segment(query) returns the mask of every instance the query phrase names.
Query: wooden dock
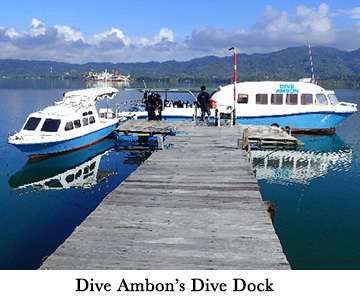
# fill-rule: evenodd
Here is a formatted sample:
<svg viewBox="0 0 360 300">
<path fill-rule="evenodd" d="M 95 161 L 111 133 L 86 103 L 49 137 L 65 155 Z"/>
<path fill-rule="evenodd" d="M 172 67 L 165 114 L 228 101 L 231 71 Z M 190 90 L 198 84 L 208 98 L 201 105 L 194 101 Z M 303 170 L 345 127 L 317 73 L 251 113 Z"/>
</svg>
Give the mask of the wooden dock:
<svg viewBox="0 0 360 300">
<path fill-rule="evenodd" d="M 129 120 L 124 123 L 120 124 L 115 130 L 115 134 L 117 135 L 118 142 L 118 146 L 124 145 L 123 146 L 124 149 L 134 149 L 134 144 L 142 145 L 147 144 L 149 145 L 155 143 L 157 149 L 163 149 L 164 146 L 163 142 L 165 138 L 163 137 L 174 133 L 179 126 L 179 122 L 172 122 L 150 121 L 143 119 L 140 120 Z"/>
<path fill-rule="evenodd" d="M 272 149 L 276 148 L 289 149 L 296 149 L 303 146 L 304 144 L 280 128 L 275 126 L 246 125 L 241 125 L 242 130 L 243 134 L 242 143 L 242 149 L 246 150 L 257 149 Z"/>
<path fill-rule="evenodd" d="M 238 140 L 242 134 L 241 126 L 228 127 L 200 126 L 192 122 L 183 122 L 178 128 L 186 134 L 167 137 L 167 143 L 174 145 L 166 150 L 157 150 L 135 171 L 121 184 L 106 197 L 98 207 L 44 263 L 41 269 L 189 269 L 290 269 L 289 265 L 262 200 L 257 182 L 253 174 L 246 152 L 238 148 Z"/>
<path fill-rule="evenodd" d="M 178 122 L 150 121 L 143 119 L 138 120 L 130 120 L 123 123 L 118 126 L 115 130 L 120 133 L 129 135 L 132 134 L 142 135 L 146 134 L 151 135 L 157 135 L 159 134 L 166 135 L 175 130 L 179 127 L 180 123 Z"/>
</svg>

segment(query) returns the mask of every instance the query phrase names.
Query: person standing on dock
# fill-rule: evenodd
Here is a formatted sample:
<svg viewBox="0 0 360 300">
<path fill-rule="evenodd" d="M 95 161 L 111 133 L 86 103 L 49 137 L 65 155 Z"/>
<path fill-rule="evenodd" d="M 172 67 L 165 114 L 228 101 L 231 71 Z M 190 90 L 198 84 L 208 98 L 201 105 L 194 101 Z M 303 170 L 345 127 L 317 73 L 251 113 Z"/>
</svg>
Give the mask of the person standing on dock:
<svg viewBox="0 0 360 300">
<path fill-rule="evenodd" d="M 152 92 L 151 94 L 147 96 L 145 100 L 146 110 L 148 113 L 148 120 L 154 120 L 156 119 L 155 114 L 155 102 L 154 95 Z"/>
<path fill-rule="evenodd" d="M 207 121 L 211 120 L 210 119 L 210 96 L 208 92 L 206 92 L 206 88 L 203 84 L 203 86 L 201 86 L 201 92 L 198 96 L 197 99 L 200 104 L 202 121 L 205 122 L 205 114 L 207 114 Z"/>
</svg>

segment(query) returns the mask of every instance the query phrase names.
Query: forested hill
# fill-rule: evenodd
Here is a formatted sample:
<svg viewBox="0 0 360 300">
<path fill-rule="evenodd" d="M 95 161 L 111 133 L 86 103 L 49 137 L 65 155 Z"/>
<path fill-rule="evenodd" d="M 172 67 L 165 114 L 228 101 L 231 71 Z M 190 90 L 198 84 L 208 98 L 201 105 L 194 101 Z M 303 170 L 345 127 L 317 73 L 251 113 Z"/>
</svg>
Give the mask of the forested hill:
<svg viewBox="0 0 360 300">
<path fill-rule="evenodd" d="M 187 61 L 176 61 L 136 63 L 97 63 L 73 64 L 50 61 L 32 61 L 8 59 L 0 61 L 0 77 L 48 77 L 81 78 L 90 71 L 100 72 L 106 69 L 110 71 L 118 71 L 124 74 L 129 74 L 137 79 L 177 81 L 200 81 L 207 80 L 226 81 L 231 82 L 232 73 L 232 55 L 225 57 L 208 56 Z M 297 47 L 266 54 L 237 54 L 237 60 L 238 80 L 297 80 L 304 77 L 310 77 L 311 72 L 308 51 L 308 47 Z M 334 48 L 322 47 L 312 47 L 315 75 L 320 82 L 324 81 L 329 85 L 336 86 L 359 87 L 360 81 L 360 49 L 352 51 L 342 51 Z"/>
</svg>

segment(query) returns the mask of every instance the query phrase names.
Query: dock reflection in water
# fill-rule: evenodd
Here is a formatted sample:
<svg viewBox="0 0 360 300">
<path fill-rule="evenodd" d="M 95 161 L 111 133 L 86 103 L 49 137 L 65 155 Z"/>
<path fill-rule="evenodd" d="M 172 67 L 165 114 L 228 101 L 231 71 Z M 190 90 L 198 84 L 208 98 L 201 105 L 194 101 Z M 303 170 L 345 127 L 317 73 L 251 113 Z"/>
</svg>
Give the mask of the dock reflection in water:
<svg viewBox="0 0 360 300">
<path fill-rule="evenodd" d="M 260 191 L 264 200 L 273 202 L 275 206 L 275 219 L 274 226 L 292 269 L 360 269 L 360 262 L 357 258 L 360 251 L 360 239 L 354 238 L 349 238 L 349 233 L 352 237 L 360 236 L 360 228 L 357 221 L 360 210 L 360 203 L 357 191 L 359 177 L 357 157 L 356 152 L 353 147 L 348 146 L 337 135 L 333 136 L 297 136 L 305 144 L 305 148 L 297 151 L 252 151 L 252 160 L 260 187 Z"/>
<path fill-rule="evenodd" d="M 256 176 L 258 180 L 264 179 L 271 183 L 276 183 L 284 185 L 293 183 L 308 184 L 312 179 L 326 175 L 329 169 L 341 166 L 344 168 L 352 162 L 353 150 L 345 147 L 341 140 L 336 136 L 321 136 L 312 138 L 302 138 L 306 145 L 310 143 L 311 149 L 305 148 L 299 151 L 282 150 L 268 151 L 252 151 L 251 155 L 252 159 L 252 164 L 256 172 Z"/>
<path fill-rule="evenodd" d="M 9 194 L 9 199 L 3 207 L 0 225 L 3 229 L 0 233 L 0 269 L 36 269 L 41 265 L 41 261 L 54 251 L 91 212 L 100 204 L 103 199 L 135 170 L 151 153 L 143 151 L 124 151 L 117 148 L 113 139 L 106 139 L 99 143 L 83 149 L 59 156 L 55 156 L 40 160 L 30 160 L 19 170 L 13 173 L 8 180 Z"/>
</svg>

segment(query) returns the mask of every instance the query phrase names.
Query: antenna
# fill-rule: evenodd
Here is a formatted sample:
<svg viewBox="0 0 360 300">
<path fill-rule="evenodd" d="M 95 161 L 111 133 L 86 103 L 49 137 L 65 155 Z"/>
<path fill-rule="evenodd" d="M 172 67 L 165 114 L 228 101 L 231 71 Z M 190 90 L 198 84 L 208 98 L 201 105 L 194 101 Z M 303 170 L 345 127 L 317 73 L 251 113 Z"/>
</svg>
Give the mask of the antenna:
<svg viewBox="0 0 360 300">
<path fill-rule="evenodd" d="M 310 45 L 308 46 L 309 50 L 309 54 L 310 60 L 311 72 L 312 72 L 311 76 L 310 83 L 315 83 L 314 76 L 314 70 L 313 63 L 312 54 L 311 47 Z"/>
<path fill-rule="evenodd" d="M 146 84 L 144 79 L 143 82 L 145 89 L 148 89 Z"/>
</svg>

